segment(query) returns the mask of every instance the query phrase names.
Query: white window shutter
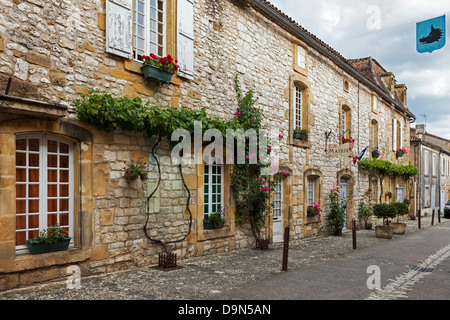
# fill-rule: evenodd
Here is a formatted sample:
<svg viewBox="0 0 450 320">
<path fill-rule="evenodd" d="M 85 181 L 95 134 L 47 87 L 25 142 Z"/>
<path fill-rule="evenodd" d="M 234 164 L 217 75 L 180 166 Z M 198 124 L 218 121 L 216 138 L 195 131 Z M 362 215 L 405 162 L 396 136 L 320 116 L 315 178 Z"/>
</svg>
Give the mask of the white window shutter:
<svg viewBox="0 0 450 320">
<path fill-rule="evenodd" d="M 404 128 L 403 124 L 403 121 L 400 121 L 400 148 L 403 148 L 403 126 Z"/>
<path fill-rule="evenodd" d="M 177 59 L 180 67 L 179 72 L 180 76 L 190 79 L 194 79 L 194 56 L 193 47 L 194 41 L 193 18 L 193 12 L 194 0 L 178 0 L 177 3 Z"/>
<path fill-rule="evenodd" d="M 132 0 L 106 0 L 106 52 L 130 59 L 133 57 L 132 34 Z"/>
<path fill-rule="evenodd" d="M 395 151 L 396 151 L 397 133 L 397 125 L 395 117 L 392 121 L 392 150 Z"/>
</svg>

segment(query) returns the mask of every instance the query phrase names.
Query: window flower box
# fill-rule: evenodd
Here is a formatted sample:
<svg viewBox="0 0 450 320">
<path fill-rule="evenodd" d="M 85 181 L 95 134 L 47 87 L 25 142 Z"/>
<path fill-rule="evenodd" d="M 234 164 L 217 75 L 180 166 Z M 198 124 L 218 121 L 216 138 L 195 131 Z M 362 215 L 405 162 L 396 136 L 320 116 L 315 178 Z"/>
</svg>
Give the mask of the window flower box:
<svg viewBox="0 0 450 320">
<path fill-rule="evenodd" d="M 35 243 L 31 241 L 33 240 L 27 240 L 27 245 L 31 255 L 33 255 L 45 253 L 54 252 L 67 250 L 71 240 L 70 236 L 64 240 L 61 240 L 57 242 L 49 243 Z"/>
<path fill-rule="evenodd" d="M 143 61 L 143 65 L 141 69 L 144 75 L 144 78 L 148 78 L 156 80 L 160 82 L 166 83 L 170 83 L 173 74 L 177 72 L 179 68 L 178 61 L 175 59 L 173 59 L 170 54 L 165 57 L 158 58 L 155 54 L 151 53 L 150 56 L 142 56 Z"/>
<path fill-rule="evenodd" d="M 26 241 L 28 247 L 31 254 L 39 254 L 51 252 L 67 250 L 71 240 L 71 237 L 68 237 L 68 230 L 64 227 L 59 227 L 58 225 L 49 227 L 45 230 L 39 232 L 39 236 L 33 239 L 30 239 Z"/>
<path fill-rule="evenodd" d="M 165 83 L 170 83 L 173 74 L 169 72 L 159 69 L 156 67 L 148 65 L 145 65 L 141 67 L 142 73 L 143 71 L 144 78 L 149 79 L 157 80 L 157 81 Z"/>
</svg>

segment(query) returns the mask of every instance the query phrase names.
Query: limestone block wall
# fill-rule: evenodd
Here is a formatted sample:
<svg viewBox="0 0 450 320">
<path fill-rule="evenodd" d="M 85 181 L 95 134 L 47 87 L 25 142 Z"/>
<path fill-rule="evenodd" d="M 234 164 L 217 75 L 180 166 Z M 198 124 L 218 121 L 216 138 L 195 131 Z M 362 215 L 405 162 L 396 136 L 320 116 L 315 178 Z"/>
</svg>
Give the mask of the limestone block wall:
<svg viewBox="0 0 450 320">
<path fill-rule="evenodd" d="M 233 117 L 237 107 L 234 77 L 238 75 L 244 91 L 252 88 L 265 115 L 263 125 L 276 137 L 282 133 L 279 155 L 280 166 L 287 174 L 283 181 L 285 191 L 283 212 L 284 226 L 290 226 L 291 240 L 317 235 L 326 225 L 326 209 L 317 222 L 306 219 L 307 177 L 316 176 L 317 201 L 326 208 L 328 190 L 338 184 L 340 177 L 349 177 L 354 197 L 348 216 L 348 223 L 356 215 L 355 208 L 358 198 L 369 185 L 369 177 L 350 164 L 350 157 L 329 158 L 325 151 L 325 131 L 333 130 L 328 143 L 338 143 L 340 111 L 343 105 L 350 107 L 352 135 L 356 140 L 353 152 L 357 154 L 370 143 L 369 122 L 375 118 L 379 125 L 379 143 L 385 158 L 396 161 L 392 151 L 392 117 L 404 117 L 382 102 L 377 114 L 371 110 L 371 90 L 312 48 L 307 47 L 307 69 L 300 73 L 295 67 L 295 45 L 301 41 L 251 7 L 241 6 L 239 1 L 212 0 L 195 0 L 194 5 L 194 80 L 187 80 L 175 75 L 169 85 L 159 85 L 143 80 L 139 63 L 105 53 L 105 1 L 87 1 L 75 0 L 68 2 L 34 0 L 22 1 L 2 0 L 0 6 L 0 84 L 2 89 L 12 77 L 11 95 L 60 104 L 67 107 L 67 112 L 55 114 L 50 126 L 40 124 L 38 132 L 66 136 L 74 140 L 81 153 L 79 174 L 81 207 L 77 214 L 89 218 L 77 227 L 78 246 L 52 263 L 42 260 L 27 267 L 34 260 L 29 257 L 14 255 L 14 204 L 1 204 L 0 218 L 3 223 L 0 228 L 0 288 L 10 288 L 22 283 L 19 274 L 25 270 L 58 270 L 58 277 L 64 276 L 63 271 L 70 264 L 79 264 L 84 274 L 102 273 L 155 264 L 162 247 L 146 239 L 143 230 L 146 217 L 146 200 L 157 184 L 156 164 L 150 153 L 155 140 L 140 133 L 118 130 L 106 133 L 81 123 L 76 118 L 74 101 L 91 89 L 108 91 L 115 96 L 139 97 L 155 105 L 170 105 L 181 108 L 206 108 L 208 114 L 229 120 Z M 189 204 L 193 219 L 191 234 L 184 240 L 170 247 L 182 258 L 251 247 L 255 245 L 249 226 L 235 223 L 235 209 L 231 192 L 225 192 L 227 227 L 220 231 L 202 230 L 203 167 L 197 164 L 183 166 L 183 174 L 192 198 Z M 153 238 L 169 240 L 182 239 L 188 230 L 187 193 L 183 186 L 178 168 L 170 162 L 170 144 L 165 140 L 157 150 L 162 172 L 159 189 L 149 203 L 149 233 Z M 3 122 L 12 118 L 20 120 L 14 128 L 16 133 L 29 132 L 29 120 L 40 122 L 45 112 L 22 112 L 29 107 L 21 106 L 14 111 L 0 112 L 0 126 L 1 142 L 0 161 L 13 161 L 13 135 L 3 137 L 10 125 Z M 302 144 L 294 143 L 291 138 L 293 101 L 292 88 L 295 81 L 306 85 L 305 116 L 310 135 L 309 142 Z M 149 161 L 151 172 L 149 182 L 136 181 L 129 185 L 122 177 L 124 161 L 141 159 Z M 14 193 L 14 168 L 6 172 L 2 167 L 0 182 L 3 195 Z M 72 123 L 91 138 L 54 128 Z M 175 56 L 174 43 L 171 34 L 173 19 L 168 19 L 168 52 Z M 263 231 L 267 238 L 272 238 L 272 215 Z M 229 185 L 231 166 L 225 166 L 225 183 Z M 405 121 L 404 142 L 409 141 L 409 122 Z M 343 87 L 344 79 L 349 81 L 348 92 Z M 54 273 L 44 279 L 56 278 Z"/>
</svg>

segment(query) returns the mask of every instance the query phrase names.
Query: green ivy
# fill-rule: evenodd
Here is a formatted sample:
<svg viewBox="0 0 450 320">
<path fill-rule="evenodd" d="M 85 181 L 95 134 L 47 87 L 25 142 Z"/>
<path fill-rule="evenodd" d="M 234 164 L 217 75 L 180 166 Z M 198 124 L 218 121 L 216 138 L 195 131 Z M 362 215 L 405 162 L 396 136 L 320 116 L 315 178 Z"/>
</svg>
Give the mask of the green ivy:
<svg viewBox="0 0 450 320">
<path fill-rule="evenodd" d="M 377 172 L 382 175 L 393 176 L 399 176 L 410 177 L 414 176 L 418 174 L 418 168 L 412 165 L 410 161 L 408 165 L 399 164 L 395 164 L 387 160 L 377 159 L 371 159 L 366 158 L 358 162 L 359 167 L 364 170 L 372 172 Z"/>
</svg>

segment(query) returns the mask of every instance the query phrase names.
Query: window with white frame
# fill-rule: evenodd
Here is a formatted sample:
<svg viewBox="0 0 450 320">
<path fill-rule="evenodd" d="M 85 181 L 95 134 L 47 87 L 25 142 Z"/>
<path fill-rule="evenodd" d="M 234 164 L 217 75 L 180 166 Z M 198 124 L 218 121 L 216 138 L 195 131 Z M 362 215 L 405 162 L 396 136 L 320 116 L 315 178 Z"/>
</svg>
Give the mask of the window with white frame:
<svg viewBox="0 0 450 320">
<path fill-rule="evenodd" d="M 62 139 L 45 135 L 25 135 L 16 137 L 16 251 L 26 250 L 26 240 L 35 238 L 43 230 L 50 226 L 57 225 L 68 228 L 69 236 L 73 237 L 73 206 L 74 198 L 73 143 Z"/>
<path fill-rule="evenodd" d="M 312 202 L 313 204 L 315 201 L 315 179 L 311 177 L 308 177 L 307 180 L 307 207 L 312 206 Z"/>
<path fill-rule="evenodd" d="M 429 174 L 429 153 L 428 151 L 424 151 L 424 174 L 427 175 Z"/>
<path fill-rule="evenodd" d="M 281 180 L 276 183 L 274 187 L 273 198 L 273 218 L 276 219 L 282 217 L 283 213 L 283 181 Z"/>
<path fill-rule="evenodd" d="M 297 63 L 298 67 L 303 68 L 301 69 L 306 69 L 306 49 L 302 46 L 298 45 L 297 48 Z"/>
<path fill-rule="evenodd" d="M 303 99 L 303 90 L 300 86 L 296 85 L 294 85 L 294 103 L 293 126 L 294 130 L 297 129 L 302 129 L 302 119 Z"/>
<path fill-rule="evenodd" d="M 396 193 L 397 197 L 396 202 L 400 203 L 403 202 L 404 198 L 403 197 L 403 188 L 401 187 L 397 187 L 396 189 Z"/>
<path fill-rule="evenodd" d="M 210 164 L 205 163 L 203 167 L 204 167 L 203 178 L 204 179 L 203 184 L 204 190 L 203 213 L 205 218 L 211 214 L 215 213 L 219 210 L 224 210 L 223 201 L 224 186 L 223 181 L 223 165 L 215 164 L 216 163 Z"/>
<path fill-rule="evenodd" d="M 160 57 L 165 56 L 165 0 L 133 0 L 133 51 L 134 59 L 137 60 L 142 61 L 142 56 L 152 53 Z"/>
<path fill-rule="evenodd" d="M 437 175 L 436 170 L 436 160 L 437 158 L 435 154 L 433 154 L 432 157 L 432 175 L 435 176 Z"/>
</svg>

